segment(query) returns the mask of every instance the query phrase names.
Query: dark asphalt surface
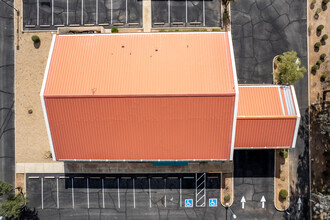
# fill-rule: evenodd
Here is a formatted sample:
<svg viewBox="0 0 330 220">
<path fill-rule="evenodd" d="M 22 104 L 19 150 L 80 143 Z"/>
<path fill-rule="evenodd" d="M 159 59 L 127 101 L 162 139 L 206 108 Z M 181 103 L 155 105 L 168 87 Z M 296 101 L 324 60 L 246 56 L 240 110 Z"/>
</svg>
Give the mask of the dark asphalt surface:
<svg viewBox="0 0 330 220">
<path fill-rule="evenodd" d="M 149 219 L 225 219 L 226 209 L 219 204 L 220 192 L 220 174 L 207 174 L 206 181 L 206 207 L 195 207 L 195 174 L 121 174 L 83 175 L 77 174 L 73 175 L 67 174 L 27 174 L 27 193 L 31 209 L 36 208 L 34 215 L 42 219 Z M 218 207 L 209 207 L 208 199 L 213 198 L 218 199 Z M 193 199 L 194 203 L 194 207 L 190 208 L 184 206 L 185 199 Z"/>
<path fill-rule="evenodd" d="M 13 21 L 14 11 L 2 2 L 0 2 L 0 179 L 12 184 L 14 184 L 15 162 L 15 140 L 14 117 L 14 25 Z M 12 1 L 6 1 L 7 3 L 12 4 Z"/>
<path fill-rule="evenodd" d="M 301 59 L 302 65 L 307 66 L 307 29 L 306 25 L 307 9 L 305 0 L 246 0 L 233 2 L 231 6 L 232 18 L 232 30 L 235 58 L 238 77 L 238 83 L 243 84 L 264 83 L 268 84 L 272 83 L 272 61 L 275 56 L 289 50 L 295 50 Z M 300 124 L 299 133 L 295 149 L 290 151 L 291 162 L 291 166 L 290 170 L 293 184 L 291 201 L 291 205 L 289 209 L 292 218 L 299 219 L 309 219 L 309 165 L 309 139 L 308 92 L 308 73 L 306 73 L 304 78 L 294 84 L 302 118 Z M 302 211 L 297 211 L 297 201 L 300 196 L 303 202 Z M 237 151 L 234 158 L 235 163 L 238 158 L 244 157 L 245 152 Z M 246 174 L 243 181 L 255 181 L 253 175 Z M 262 156 L 256 161 L 260 166 L 264 166 L 266 162 Z M 234 207 L 241 206 L 240 201 L 236 198 Z M 265 180 L 258 180 L 268 182 L 267 178 L 259 177 Z M 239 165 L 234 168 L 241 169 Z"/>
<path fill-rule="evenodd" d="M 194 0 L 196 1 L 188 0 L 152 0 L 151 4 L 152 10 L 152 19 L 153 27 L 170 27 L 168 26 L 177 27 L 204 27 L 219 27 L 221 24 L 221 0 Z M 165 23 L 161 25 L 154 23 Z M 178 24 L 175 22 L 180 22 L 183 24 Z M 198 22 L 194 24 L 190 22 Z"/>
<path fill-rule="evenodd" d="M 23 0 L 23 26 L 25 30 L 56 30 L 58 25 L 62 25 L 66 26 L 71 25 L 78 25 L 82 26 L 86 25 L 96 25 L 101 24 L 106 27 L 111 27 L 115 24 L 119 25 L 119 27 L 142 27 L 142 0 L 64 0 L 54 0 L 54 6 L 51 0 L 40 0 L 38 5 L 37 0 Z M 28 27 L 25 25 L 32 25 L 36 27 Z M 38 9 L 39 11 L 39 20 L 38 17 Z M 122 22 L 122 26 L 118 24 Z"/>
</svg>

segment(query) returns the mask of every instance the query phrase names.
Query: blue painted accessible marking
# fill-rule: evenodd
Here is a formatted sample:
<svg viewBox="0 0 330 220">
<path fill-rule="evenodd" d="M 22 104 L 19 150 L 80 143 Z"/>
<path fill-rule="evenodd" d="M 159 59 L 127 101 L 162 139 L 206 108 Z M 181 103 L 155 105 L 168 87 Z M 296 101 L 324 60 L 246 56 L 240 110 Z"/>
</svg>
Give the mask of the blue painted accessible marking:
<svg viewBox="0 0 330 220">
<path fill-rule="evenodd" d="M 193 207 L 193 199 L 186 199 L 185 202 L 185 207 Z"/>
<path fill-rule="evenodd" d="M 209 207 L 217 207 L 217 199 L 216 198 L 213 198 L 209 199 Z"/>
</svg>

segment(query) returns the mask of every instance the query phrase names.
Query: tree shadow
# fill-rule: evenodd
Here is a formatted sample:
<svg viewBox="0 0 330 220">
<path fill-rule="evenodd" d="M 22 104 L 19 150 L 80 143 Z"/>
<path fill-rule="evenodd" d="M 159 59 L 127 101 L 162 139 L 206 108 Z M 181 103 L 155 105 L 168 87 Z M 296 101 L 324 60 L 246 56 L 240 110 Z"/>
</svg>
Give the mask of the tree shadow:
<svg viewBox="0 0 330 220">
<path fill-rule="evenodd" d="M 319 52 L 320 48 L 318 47 L 314 47 L 314 52 Z"/>
<path fill-rule="evenodd" d="M 314 9 L 315 8 L 315 4 L 311 3 L 310 5 L 310 9 Z"/>
<path fill-rule="evenodd" d="M 327 10 L 327 4 L 326 4 L 322 2 L 322 6 L 321 6 L 323 11 Z"/>
<path fill-rule="evenodd" d="M 318 37 L 322 34 L 322 31 L 318 30 L 317 29 L 316 34 Z"/>
<path fill-rule="evenodd" d="M 36 41 L 38 42 L 34 42 L 34 46 L 36 50 L 37 49 L 40 47 L 41 43 L 41 41 Z"/>
<path fill-rule="evenodd" d="M 38 213 L 38 212 L 35 208 L 31 209 L 27 207 L 24 207 L 22 211 L 19 219 L 26 220 L 39 220 Z"/>
<path fill-rule="evenodd" d="M 320 40 L 322 41 L 320 41 L 322 45 L 326 45 L 326 41 L 322 39 Z"/>
</svg>

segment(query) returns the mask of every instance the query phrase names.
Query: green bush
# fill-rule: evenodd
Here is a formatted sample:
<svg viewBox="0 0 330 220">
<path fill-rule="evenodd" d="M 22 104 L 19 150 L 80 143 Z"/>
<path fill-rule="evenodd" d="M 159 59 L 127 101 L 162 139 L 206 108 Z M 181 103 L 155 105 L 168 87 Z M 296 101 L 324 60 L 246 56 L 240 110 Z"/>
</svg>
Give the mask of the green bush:
<svg viewBox="0 0 330 220">
<path fill-rule="evenodd" d="M 323 42 L 324 41 L 328 39 L 328 35 L 326 34 L 325 33 L 322 37 Z"/>
<path fill-rule="evenodd" d="M 228 14 L 229 13 L 225 12 L 223 14 L 223 21 L 226 21 L 228 18 Z"/>
<path fill-rule="evenodd" d="M 317 27 L 317 31 L 322 31 L 324 29 L 324 25 L 320 25 Z"/>
<path fill-rule="evenodd" d="M 119 32 L 118 28 L 114 27 L 111 29 L 111 33 L 118 33 Z"/>
<path fill-rule="evenodd" d="M 313 65 L 312 67 L 312 71 L 315 71 L 319 69 L 319 66 L 317 65 Z"/>
<path fill-rule="evenodd" d="M 218 28 L 214 28 L 214 29 L 211 30 L 215 32 L 217 32 L 222 30 Z"/>
<path fill-rule="evenodd" d="M 326 80 L 327 76 L 327 74 L 325 73 L 321 75 L 320 79 L 322 82 Z M 328 167 L 328 162 L 327 165 Z M 330 163 L 329 164 L 330 166 Z"/>
<path fill-rule="evenodd" d="M 316 0 L 312 0 L 312 4 L 316 4 Z"/>
<path fill-rule="evenodd" d="M 285 159 L 288 157 L 288 151 L 286 150 L 281 150 L 280 152 L 280 156 Z"/>
<path fill-rule="evenodd" d="M 284 189 L 282 189 L 281 191 L 280 189 L 279 195 L 281 199 L 286 199 L 288 196 L 288 191 Z"/>
<path fill-rule="evenodd" d="M 330 0 L 323 0 L 322 3 L 325 4 L 329 3 Z"/>
<path fill-rule="evenodd" d="M 320 66 L 322 63 L 321 59 L 320 61 L 319 59 L 316 63 L 316 65 Z"/>
<path fill-rule="evenodd" d="M 318 14 L 322 12 L 322 10 L 323 9 L 319 8 L 316 10 L 316 14 Z"/>
<path fill-rule="evenodd" d="M 324 53 L 320 55 L 320 59 L 323 60 L 325 59 L 326 55 L 325 53 Z"/>
<path fill-rule="evenodd" d="M 37 43 L 41 41 L 40 40 L 39 36 L 35 35 L 34 34 L 31 38 L 33 42 Z"/>
<path fill-rule="evenodd" d="M 321 42 L 318 42 L 313 45 L 315 46 L 313 47 L 318 48 L 322 45 Z"/>
<path fill-rule="evenodd" d="M 224 200 L 226 203 L 229 202 L 231 197 L 229 196 L 231 195 L 226 195 L 224 198 Z"/>
</svg>

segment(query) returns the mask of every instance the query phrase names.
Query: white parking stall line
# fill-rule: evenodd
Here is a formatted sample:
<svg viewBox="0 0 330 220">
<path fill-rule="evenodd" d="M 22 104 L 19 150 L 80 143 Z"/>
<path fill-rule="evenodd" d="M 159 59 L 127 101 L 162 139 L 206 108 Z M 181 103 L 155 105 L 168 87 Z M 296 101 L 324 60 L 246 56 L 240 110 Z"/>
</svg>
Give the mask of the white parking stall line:
<svg viewBox="0 0 330 220">
<path fill-rule="evenodd" d="M 203 0 L 203 26 L 205 26 L 205 0 Z"/>
<path fill-rule="evenodd" d="M 105 203 L 104 190 L 104 180 L 102 177 L 102 198 L 103 204 L 103 208 L 105 208 Z"/>
<path fill-rule="evenodd" d="M 151 187 L 150 178 L 148 178 L 149 185 L 148 183 L 149 187 L 149 206 L 151 209 Z"/>
<path fill-rule="evenodd" d="M 96 20 L 96 24 L 98 24 L 98 0 L 96 0 L 96 19 L 95 17 Z"/>
<path fill-rule="evenodd" d="M 52 25 L 54 25 L 54 0 L 52 0 Z"/>
<path fill-rule="evenodd" d="M 120 184 L 119 178 L 117 178 L 118 192 L 118 208 L 120 208 L 120 189 L 119 182 Z"/>
<path fill-rule="evenodd" d="M 126 1 L 126 25 L 128 22 L 128 12 L 127 7 L 128 3 L 127 5 L 127 0 Z"/>
<path fill-rule="evenodd" d="M 72 184 L 72 206 L 74 209 L 74 182 L 73 178 L 71 178 Z"/>
<path fill-rule="evenodd" d="M 182 178 L 180 178 L 180 207 L 182 207 Z"/>
<path fill-rule="evenodd" d="M 87 179 L 87 206 L 89 209 L 90 204 L 89 206 L 89 178 L 85 178 Z"/>
<path fill-rule="evenodd" d="M 170 25 L 170 0 L 168 0 L 168 22 Z"/>
<path fill-rule="evenodd" d="M 59 189 L 58 182 L 58 178 L 56 178 L 57 192 L 57 207 L 59 210 Z"/>
<path fill-rule="evenodd" d="M 164 205 L 166 209 L 166 178 L 164 178 Z"/>
<path fill-rule="evenodd" d="M 44 206 L 43 203 L 43 179 L 41 176 L 41 196 L 42 208 L 42 210 Z"/>
<path fill-rule="evenodd" d="M 133 200 L 134 208 L 136 208 L 135 195 L 135 180 L 133 177 Z"/>
<path fill-rule="evenodd" d="M 111 0 L 110 4 L 111 2 L 110 6 L 111 16 L 110 24 L 114 23 L 113 22 L 113 0 Z"/>
<path fill-rule="evenodd" d="M 82 0 L 82 4 L 81 8 L 82 6 L 81 11 L 81 25 L 85 24 L 84 23 L 83 18 L 83 10 L 84 0 Z"/>
<path fill-rule="evenodd" d="M 189 0 L 186 0 L 186 23 L 188 23 L 188 15 L 187 2 Z"/>
<path fill-rule="evenodd" d="M 67 0 L 67 25 L 69 25 L 69 0 Z"/>
<path fill-rule="evenodd" d="M 39 26 L 39 0 L 37 0 L 37 26 Z"/>
</svg>

